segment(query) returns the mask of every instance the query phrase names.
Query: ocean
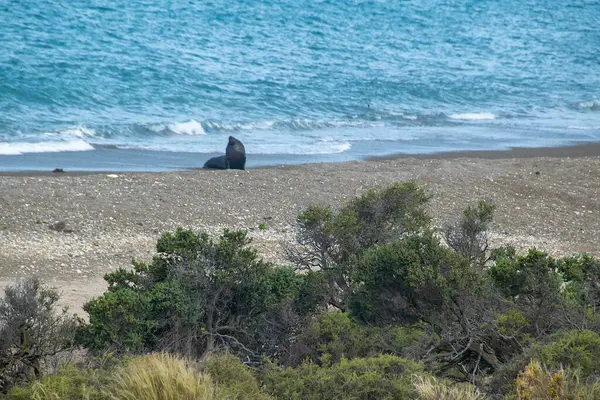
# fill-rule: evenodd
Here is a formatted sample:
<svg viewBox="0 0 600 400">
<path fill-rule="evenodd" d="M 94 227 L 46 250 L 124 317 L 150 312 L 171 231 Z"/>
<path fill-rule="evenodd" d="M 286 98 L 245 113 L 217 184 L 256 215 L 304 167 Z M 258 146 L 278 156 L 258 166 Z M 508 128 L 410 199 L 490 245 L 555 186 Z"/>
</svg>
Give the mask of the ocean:
<svg viewBox="0 0 600 400">
<path fill-rule="evenodd" d="M 555 146 L 600 140 L 600 2 L 595 0 L 445 0 L 334 0 L 205 0 L 0 0 L 0 170 L 50 170 L 58 167 L 71 170 L 160 171 L 200 167 L 208 158 L 223 154 L 229 134 L 245 143 L 249 167 L 294 163 L 347 161 L 382 155 Z"/>
</svg>

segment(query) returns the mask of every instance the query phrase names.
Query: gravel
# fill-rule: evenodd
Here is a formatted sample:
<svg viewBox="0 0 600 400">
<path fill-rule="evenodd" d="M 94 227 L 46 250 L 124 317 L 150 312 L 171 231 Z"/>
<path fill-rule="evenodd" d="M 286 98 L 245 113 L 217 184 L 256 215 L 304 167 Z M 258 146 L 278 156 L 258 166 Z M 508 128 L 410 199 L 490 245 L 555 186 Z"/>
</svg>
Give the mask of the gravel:
<svg viewBox="0 0 600 400">
<path fill-rule="evenodd" d="M 557 256 L 582 252 L 597 254 L 600 247 L 600 157 L 545 157 L 494 159 L 461 157 L 433 159 L 400 158 L 372 161 L 297 165 L 240 171 L 234 170 L 219 171 L 203 170 L 158 173 L 36 174 L 17 174 L 0 176 L 0 282 L 3 286 L 18 278 L 36 274 L 62 289 L 64 302 L 79 310 L 84 301 L 104 290 L 102 275 L 116 268 L 129 266 L 132 258 L 147 260 L 152 256 L 156 240 L 162 233 L 181 226 L 217 234 L 225 227 L 249 229 L 255 245 L 267 259 L 284 263 L 280 243 L 293 239 L 293 218 L 309 204 L 339 204 L 371 188 L 399 181 L 414 180 L 425 187 L 433 196 L 430 207 L 436 225 L 440 226 L 458 215 L 463 208 L 479 199 L 491 200 L 498 205 L 492 233 L 494 244 L 512 244 L 521 249 L 533 246 Z M 268 229 L 258 229 L 264 223 Z"/>
</svg>

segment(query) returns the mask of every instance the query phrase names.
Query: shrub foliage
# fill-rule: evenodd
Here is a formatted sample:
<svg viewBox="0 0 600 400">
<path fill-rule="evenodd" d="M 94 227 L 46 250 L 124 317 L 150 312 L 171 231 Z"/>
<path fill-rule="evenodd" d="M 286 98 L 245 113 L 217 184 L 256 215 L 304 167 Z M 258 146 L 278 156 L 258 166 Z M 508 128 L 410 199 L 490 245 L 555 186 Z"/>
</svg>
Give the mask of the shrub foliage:
<svg viewBox="0 0 600 400">
<path fill-rule="evenodd" d="M 104 277 L 110 284 L 109 291 L 102 296 L 87 303 L 84 308 L 90 315 L 90 322 L 82 332 L 81 339 L 89 348 L 97 350 L 135 351 L 166 350 L 192 357 L 202 358 L 219 348 L 224 347 L 254 353 L 243 344 L 251 336 L 244 328 L 286 299 L 293 297 L 300 286 L 300 280 L 291 269 L 275 267 L 259 258 L 256 251 L 249 247 L 250 240 L 244 231 L 224 231 L 218 241 L 214 241 L 205 233 L 196 233 L 189 230 L 179 229 L 173 233 L 166 233 L 159 240 L 157 246 L 158 253 L 150 264 L 135 262 L 133 271 L 121 269 Z"/>
<path fill-rule="evenodd" d="M 339 206 L 309 206 L 296 218 L 296 242 L 285 249 L 290 266 L 279 266 L 261 259 L 244 230 L 224 230 L 219 237 L 180 228 L 163 234 L 157 242 L 156 254 L 149 263 L 134 261 L 131 269 L 120 269 L 105 276 L 109 290 L 84 305 L 90 321 L 76 330 L 77 321 L 66 314 L 51 313 L 58 296 L 35 281 L 9 290 L 0 304 L 0 369 L 3 388 L 41 373 L 44 359 L 72 346 L 72 333 L 77 330 L 77 341 L 93 353 L 111 351 L 129 361 L 114 370 L 82 371 L 66 367 L 60 374 L 14 389 L 12 396 L 48 393 L 69 398 L 101 386 L 101 396 L 147 396 L 150 386 L 184 397 L 183 392 L 169 392 L 171 386 L 202 390 L 189 395 L 196 398 L 281 399 L 477 398 L 505 396 L 519 398 L 579 398 L 571 396 L 597 396 L 600 352 L 600 319 L 597 311 L 600 299 L 600 260 L 587 254 L 557 259 L 535 248 L 522 253 L 511 247 L 493 248 L 488 233 L 496 206 L 483 200 L 468 206 L 453 222 L 436 230 L 427 211 L 429 194 L 411 181 L 371 190 Z M 176 354 L 172 368 L 188 380 L 180 382 L 162 367 L 172 360 L 167 355 L 127 358 L 132 354 L 158 351 Z M 159 363 L 153 373 L 143 368 L 155 361 Z M 80 389 L 65 390 L 71 384 Z"/>
<path fill-rule="evenodd" d="M 31 278 L 5 288 L 4 298 L 0 298 L 0 393 L 7 391 L 13 385 L 33 377 L 40 377 L 43 373 L 44 362 L 60 353 L 74 349 L 74 333 L 80 321 L 65 309 L 58 311 L 57 303 L 59 296 L 57 291 L 46 286 L 37 278 Z"/>
</svg>

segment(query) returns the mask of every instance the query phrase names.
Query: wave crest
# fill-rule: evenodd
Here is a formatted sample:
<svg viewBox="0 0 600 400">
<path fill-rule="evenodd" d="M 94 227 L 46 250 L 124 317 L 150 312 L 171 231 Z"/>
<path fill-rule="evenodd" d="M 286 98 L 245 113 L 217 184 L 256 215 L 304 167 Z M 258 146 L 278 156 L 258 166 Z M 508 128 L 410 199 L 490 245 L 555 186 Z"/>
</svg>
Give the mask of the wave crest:
<svg viewBox="0 0 600 400">
<path fill-rule="evenodd" d="M 83 126 L 75 126 L 70 128 L 59 130 L 52 132 L 45 132 L 44 136 L 48 137 L 71 136 L 79 138 L 90 137 L 94 137 L 98 135 L 98 132 L 94 129 Z"/>
<path fill-rule="evenodd" d="M 588 101 L 579 103 L 579 108 L 585 110 L 600 111 L 600 100 L 590 100 L 592 101 Z"/>
<path fill-rule="evenodd" d="M 176 134 L 185 135 L 197 136 L 198 135 L 207 135 L 201 123 L 195 120 L 190 120 L 190 121 L 178 123 L 169 124 L 167 127 L 170 131 Z"/>
<path fill-rule="evenodd" d="M 497 117 L 493 114 L 488 112 L 484 112 L 480 113 L 462 113 L 452 114 L 448 115 L 448 118 L 455 120 L 471 120 L 475 121 L 480 120 L 495 120 L 496 118 Z"/>
<path fill-rule="evenodd" d="M 93 146 L 80 139 L 79 140 L 65 141 L 31 142 L 10 142 L 0 143 L 0 155 L 20 155 L 28 153 L 66 152 L 69 151 L 87 151 L 94 150 Z"/>
</svg>

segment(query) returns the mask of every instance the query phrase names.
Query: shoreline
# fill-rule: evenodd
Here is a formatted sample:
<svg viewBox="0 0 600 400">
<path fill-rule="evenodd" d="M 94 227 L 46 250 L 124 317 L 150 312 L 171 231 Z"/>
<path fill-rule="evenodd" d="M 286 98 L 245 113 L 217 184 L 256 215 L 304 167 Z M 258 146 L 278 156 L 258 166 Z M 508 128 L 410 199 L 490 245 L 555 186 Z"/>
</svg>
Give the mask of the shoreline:
<svg viewBox="0 0 600 400">
<path fill-rule="evenodd" d="M 467 158 L 486 159 L 490 160 L 499 159 L 528 158 L 538 158 L 542 157 L 563 158 L 600 157 L 600 142 L 585 142 L 575 144 L 556 147 L 514 147 L 507 150 L 477 150 L 455 151 L 442 152 L 427 154 L 398 154 L 386 156 L 377 156 L 367 157 L 365 161 L 376 160 L 390 160 L 404 158 L 427 159 L 448 159 Z"/>
<path fill-rule="evenodd" d="M 505 150 L 476 150 L 456 151 L 416 154 L 399 153 L 381 156 L 369 156 L 362 159 L 343 161 L 328 161 L 284 164 L 289 168 L 305 165 L 334 164 L 341 164 L 351 162 L 360 162 L 394 160 L 401 159 L 432 160 L 458 159 L 463 158 L 485 159 L 489 160 L 506 159 L 537 158 L 543 157 L 564 158 L 600 157 L 600 142 L 585 142 L 555 147 L 516 147 Z M 149 171 L 134 171 L 95 170 L 91 171 L 74 169 L 56 173 L 52 171 L 36 170 L 10 171 L 0 171 L 0 176 L 16 176 L 33 177 L 50 176 L 54 177 L 67 176 L 80 176 L 102 174 L 144 174 L 201 171 L 208 171 L 200 167 L 184 168 L 177 170 Z M 246 170 L 260 170 L 278 168 L 285 165 L 274 165 L 250 167 Z"/>
</svg>

